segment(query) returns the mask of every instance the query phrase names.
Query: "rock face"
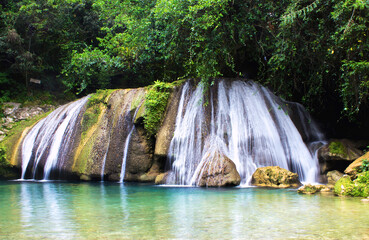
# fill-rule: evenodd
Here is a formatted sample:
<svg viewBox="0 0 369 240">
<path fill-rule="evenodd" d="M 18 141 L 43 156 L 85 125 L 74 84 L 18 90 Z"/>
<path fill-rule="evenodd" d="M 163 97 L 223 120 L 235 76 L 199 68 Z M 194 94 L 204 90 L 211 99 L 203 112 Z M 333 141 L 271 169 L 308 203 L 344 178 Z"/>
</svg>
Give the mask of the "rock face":
<svg viewBox="0 0 369 240">
<path fill-rule="evenodd" d="M 251 180 L 252 185 L 264 187 L 285 188 L 296 188 L 302 185 L 298 178 L 298 174 L 294 173 L 291 172 L 278 166 L 271 166 L 267 167 L 262 167 L 257 169 L 252 176 L 252 182 Z"/>
<path fill-rule="evenodd" d="M 364 159 L 365 161 L 365 159 L 369 160 L 369 152 L 366 153 L 366 154 L 357 159 L 353 162 L 345 169 L 344 173 L 349 174 L 347 175 L 353 176 L 357 175 L 357 168 L 361 166 Z"/>
<path fill-rule="evenodd" d="M 201 161 L 197 177 L 196 185 L 202 187 L 215 187 L 232 186 L 236 186 L 240 184 L 241 178 L 239 174 L 233 161 L 219 151 L 215 151 L 215 152 L 207 154 L 205 158 Z"/>
<path fill-rule="evenodd" d="M 343 172 L 346 167 L 353 161 L 358 158 L 362 155 L 362 151 L 356 148 L 354 143 L 349 140 L 345 139 L 331 139 L 329 143 L 320 148 L 318 152 L 318 157 L 320 162 L 321 168 L 321 172 L 325 173 L 332 170 L 338 170 Z"/>
</svg>

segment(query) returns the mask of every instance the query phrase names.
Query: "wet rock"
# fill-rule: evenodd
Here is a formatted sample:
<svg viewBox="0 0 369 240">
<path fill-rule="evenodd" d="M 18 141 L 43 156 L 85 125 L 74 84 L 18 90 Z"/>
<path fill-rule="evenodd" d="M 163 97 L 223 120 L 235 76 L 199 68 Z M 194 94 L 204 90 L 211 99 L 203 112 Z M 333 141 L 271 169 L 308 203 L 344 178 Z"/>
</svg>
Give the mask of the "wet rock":
<svg viewBox="0 0 369 240">
<path fill-rule="evenodd" d="M 330 171 L 327 173 L 328 185 L 334 185 L 344 174 L 342 172 L 335 170 L 334 171 Z"/>
<path fill-rule="evenodd" d="M 285 188 L 296 188 L 302 185 L 298 178 L 298 174 L 289 171 L 278 166 L 270 166 L 268 167 L 262 167 L 257 169 L 252 176 L 252 182 L 251 180 L 252 185 L 264 187 Z"/>
<path fill-rule="evenodd" d="M 202 161 L 202 166 L 200 166 L 197 179 L 197 185 L 201 187 L 215 187 L 232 186 L 236 186 L 240 184 L 241 179 L 239 174 L 233 161 L 219 151 L 216 151 L 212 153 L 208 153 Z"/>
<path fill-rule="evenodd" d="M 166 182 L 166 180 L 169 174 L 169 172 L 164 172 L 166 173 L 162 173 L 158 175 L 157 176 L 155 179 L 155 184 L 159 185 L 161 184 L 165 184 Z"/>
<path fill-rule="evenodd" d="M 126 172 L 133 174 L 137 174 L 141 175 L 148 171 L 152 164 L 151 146 L 149 142 L 146 137 L 144 130 L 138 127 L 132 135 L 127 159 Z M 127 178 L 127 180 L 132 181 L 135 179 L 130 179 Z"/>
<path fill-rule="evenodd" d="M 362 151 L 356 148 L 354 143 L 349 140 L 345 139 L 337 140 L 339 139 L 336 139 L 332 140 L 327 144 L 320 148 L 318 153 L 319 159 L 325 160 L 328 161 L 340 160 L 347 161 L 352 161 L 358 158 L 362 155 Z"/>
</svg>

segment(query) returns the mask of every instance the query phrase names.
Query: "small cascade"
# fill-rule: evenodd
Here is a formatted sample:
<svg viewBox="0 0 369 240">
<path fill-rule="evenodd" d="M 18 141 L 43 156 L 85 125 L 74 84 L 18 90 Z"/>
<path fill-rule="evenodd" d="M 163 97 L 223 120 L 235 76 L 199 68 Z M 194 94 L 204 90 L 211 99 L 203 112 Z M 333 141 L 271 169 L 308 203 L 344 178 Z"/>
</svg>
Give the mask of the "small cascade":
<svg viewBox="0 0 369 240">
<path fill-rule="evenodd" d="M 108 143 L 104 156 L 103 163 L 101 173 L 101 181 L 104 181 L 105 167 L 107 157 L 109 149 L 110 143 L 110 135 L 108 139 Z"/>
<path fill-rule="evenodd" d="M 118 182 L 122 183 L 124 180 L 125 173 L 126 167 L 127 157 L 128 155 L 129 145 L 131 138 L 133 131 L 134 133 L 135 128 L 134 121 L 140 108 L 142 104 L 142 102 L 136 109 L 132 120 L 131 123 L 130 129 L 131 127 L 131 129 L 125 141 L 123 155 L 121 171 L 120 176 L 120 181 Z"/>
<path fill-rule="evenodd" d="M 52 172 L 59 170 L 62 168 L 64 161 L 70 150 L 69 145 L 72 140 L 71 138 L 74 131 L 74 127 L 77 123 L 78 116 L 89 97 L 85 97 L 79 100 L 60 107 L 45 118 L 38 122 L 30 131 L 25 138 L 22 145 L 22 172 L 21 179 L 41 179 L 46 180 L 50 179 Z"/>
<path fill-rule="evenodd" d="M 234 162 L 241 177 L 241 185 L 248 185 L 254 172 L 258 167 L 271 166 L 279 166 L 299 174 L 301 180 L 307 182 L 317 182 L 319 171 L 318 161 L 316 157 L 316 146 L 323 141 L 323 136 L 312 121 L 308 122 L 311 118 L 301 105 L 286 102 L 272 94 L 269 90 L 253 82 L 233 81 L 221 80 L 212 87 L 209 92 L 208 105 L 204 104 L 203 87 L 200 83 L 195 89 L 188 81 L 183 87 L 177 115 L 175 131 L 169 148 L 167 165 L 170 170 L 167 180 L 167 184 L 189 185 L 197 185 L 197 177 L 205 163 L 201 163 L 202 159 L 209 159 L 205 155 L 209 155 L 209 146 L 205 146 L 206 143 L 213 143 L 218 146 L 215 148 Z M 291 117 L 292 113 L 297 114 L 294 120 L 300 124 L 299 129 Z"/>
</svg>

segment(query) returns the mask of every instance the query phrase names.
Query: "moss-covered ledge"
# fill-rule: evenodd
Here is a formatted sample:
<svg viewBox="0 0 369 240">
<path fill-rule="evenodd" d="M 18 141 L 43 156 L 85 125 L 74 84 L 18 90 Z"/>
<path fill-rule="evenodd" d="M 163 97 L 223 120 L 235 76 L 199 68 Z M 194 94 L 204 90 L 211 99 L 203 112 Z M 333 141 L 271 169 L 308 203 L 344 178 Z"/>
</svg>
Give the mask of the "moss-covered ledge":
<svg viewBox="0 0 369 240">
<path fill-rule="evenodd" d="M 144 118 L 144 127 L 149 137 L 154 137 L 158 131 L 163 121 L 165 111 L 166 111 L 169 98 L 174 88 L 179 86 L 183 84 L 186 80 L 180 80 L 170 83 L 168 83 L 157 81 L 152 85 L 147 87 L 148 90 L 145 99 L 143 106 L 144 108 L 144 112 L 139 114 Z"/>
</svg>

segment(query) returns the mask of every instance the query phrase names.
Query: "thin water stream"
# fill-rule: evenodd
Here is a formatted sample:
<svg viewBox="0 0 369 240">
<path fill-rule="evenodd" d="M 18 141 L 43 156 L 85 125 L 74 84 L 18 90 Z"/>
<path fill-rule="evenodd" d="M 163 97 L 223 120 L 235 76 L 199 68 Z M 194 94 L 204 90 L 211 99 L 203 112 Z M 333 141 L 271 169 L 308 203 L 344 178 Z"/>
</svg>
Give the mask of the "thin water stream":
<svg viewBox="0 0 369 240">
<path fill-rule="evenodd" d="M 0 182 L 0 239 L 194 239 L 369 239 L 369 205 L 356 198 L 341 198 L 328 195 L 300 195 L 292 190 L 275 190 L 255 188 L 232 188 L 228 189 L 164 187 L 141 185 L 131 185 L 111 183 L 29 182 Z"/>
</svg>

